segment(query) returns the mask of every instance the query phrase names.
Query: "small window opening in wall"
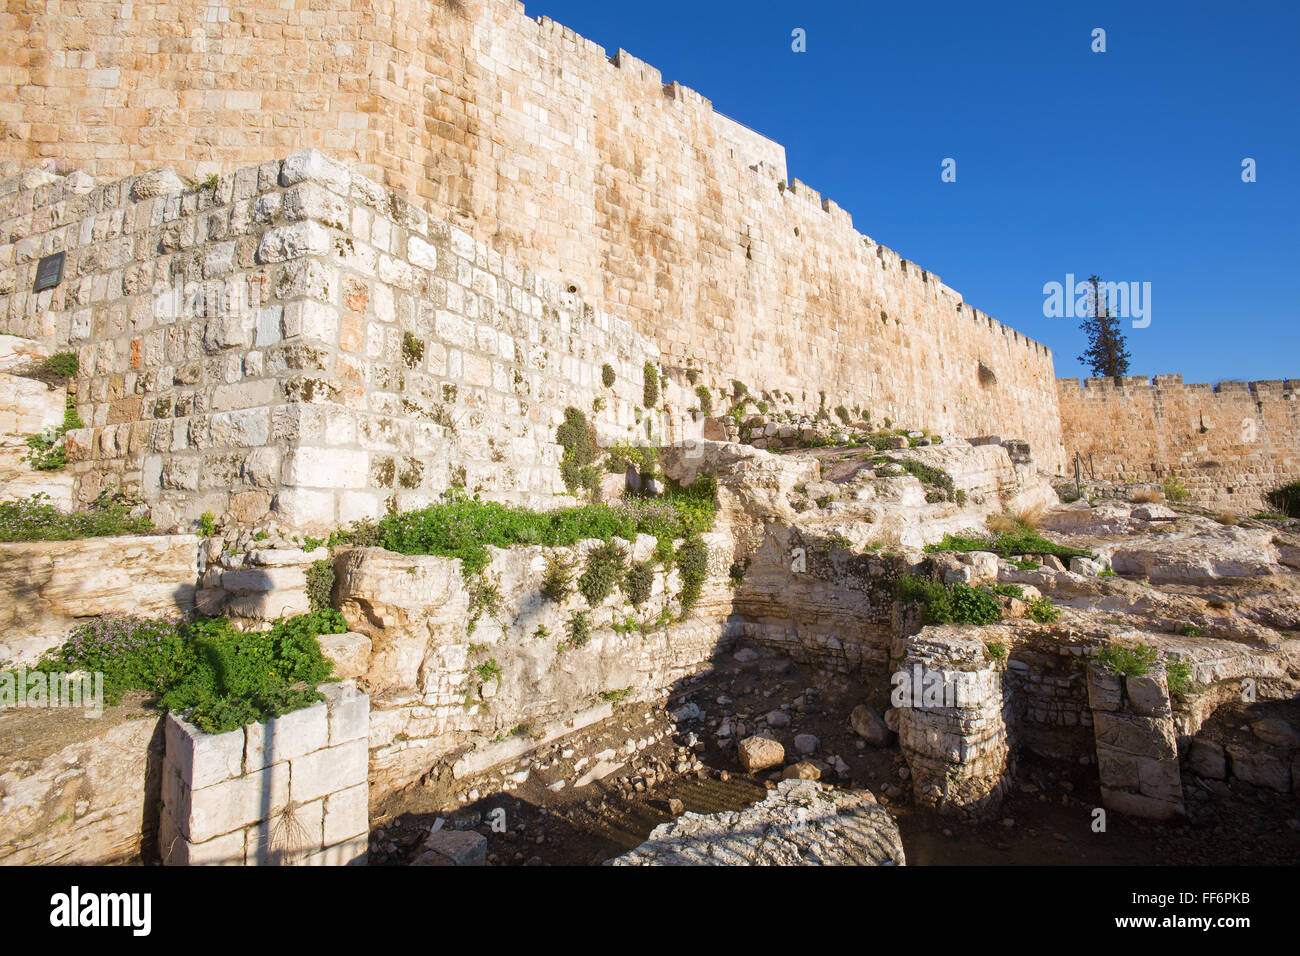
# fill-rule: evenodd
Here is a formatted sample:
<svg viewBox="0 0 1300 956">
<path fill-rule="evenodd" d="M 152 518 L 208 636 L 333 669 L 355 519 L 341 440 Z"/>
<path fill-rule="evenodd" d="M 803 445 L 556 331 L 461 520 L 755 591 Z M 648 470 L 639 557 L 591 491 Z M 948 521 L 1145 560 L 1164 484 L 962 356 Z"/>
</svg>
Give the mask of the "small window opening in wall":
<svg viewBox="0 0 1300 956">
<path fill-rule="evenodd" d="M 794 228 L 794 234 L 797 236 L 801 235 L 800 234 L 800 229 L 797 225 Z"/>
<path fill-rule="evenodd" d="M 568 288 L 568 292 L 571 294 L 576 294 L 578 291 L 576 285 L 570 285 Z"/>
<path fill-rule="evenodd" d="M 991 387 L 997 384 L 997 377 L 993 369 L 982 362 L 978 363 L 978 376 L 980 385 L 986 388 Z"/>
</svg>

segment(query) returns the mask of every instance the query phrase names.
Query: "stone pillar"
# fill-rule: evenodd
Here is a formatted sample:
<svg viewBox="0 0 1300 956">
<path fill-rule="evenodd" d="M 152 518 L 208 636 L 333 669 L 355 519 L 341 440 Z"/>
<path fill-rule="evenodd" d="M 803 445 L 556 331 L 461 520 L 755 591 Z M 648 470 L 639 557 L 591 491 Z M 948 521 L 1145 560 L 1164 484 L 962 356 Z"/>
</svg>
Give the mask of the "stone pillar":
<svg viewBox="0 0 1300 956">
<path fill-rule="evenodd" d="M 1092 711 L 1103 806 L 1126 814 L 1160 820 L 1181 818 L 1185 813 L 1172 708 L 1163 667 L 1145 676 L 1120 676 L 1094 663 L 1089 665 L 1088 678 L 1089 701 Z"/>
<path fill-rule="evenodd" d="M 171 714 L 167 719 L 159 845 L 164 865 L 340 865 L 364 863 L 368 841 L 368 755 L 369 699 L 351 680 L 320 685 L 325 701 L 266 722 L 215 735 L 206 733 Z"/>
<path fill-rule="evenodd" d="M 893 674 L 893 703 L 898 712 L 900 748 L 909 767 L 916 803 L 939 812 L 979 820 L 996 815 L 1010 782 L 1009 753 L 1003 707 L 1001 663 L 986 659 L 984 639 L 963 634 L 960 627 L 930 627 L 904 642 L 904 651 Z"/>
</svg>

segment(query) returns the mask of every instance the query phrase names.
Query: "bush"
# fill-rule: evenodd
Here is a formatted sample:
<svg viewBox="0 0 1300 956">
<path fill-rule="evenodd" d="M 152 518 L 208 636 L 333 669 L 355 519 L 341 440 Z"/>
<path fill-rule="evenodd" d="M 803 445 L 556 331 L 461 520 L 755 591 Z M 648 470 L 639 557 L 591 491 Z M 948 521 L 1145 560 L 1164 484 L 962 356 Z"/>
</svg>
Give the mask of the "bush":
<svg viewBox="0 0 1300 956">
<path fill-rule="evenodd" d="M 1167 685 L 1172 696 L 1187 696 L 1193 688 L 1193 672 L 1190 663 L 1180 660 L 1170 662 L 1166 665 Z"/>
<path fill-rule="evenodd" d="M 943 624 L 954 623 L 980 625 L 996 623 L 1002 616 L 1001 607 L 991 593 L 962 584 L 945 585 L 934 579 L 916 576 L 906 576 L 898 579 L 894 589 L 898 600 L 921 605 L 926 624 Z"/>
<path fill-rule="evenodd" d="M 60 470 L 68 464 L 66 443 L 62 440 L 68 431 L 85 427 L 74 406 L 69 405 L 65 410 L 63 425 L 44 434 L 27 436 L 24 441 L 29 450 L 24 458 L 34 469 L 44 471 Z"/>
<path fill-rule="evenodd" d="M 995 553 L 1004 558 L 1009 558 L 1013 555 L 1036 554 L 1052 554 L 1065 559 L 1076 556 L 1092 557 L 1090 552 L 1054 543 L 1043 538 L 1036 532 L 1026 529 L 1016 533 L 996 532 L 985 535 L 962 535 L 946 534 L 940 542 L 924 547 L 927 553 L 951 551 L 960 552 L 986 551 Z"/>
<path fill-rule="evenodd" d="M 1100 664 L 1115 673 L 1127 676 L 1144 676 L 1158 663 L 1158 653 L 1155 649 L 1139 642 L 1133 649 L 1116 644 L 1107 645 L 1097 652 L 1096 659 Z"/>
<path fill-rule="evenodd" d="M 1027 616 L 1032 620 L 1038 623 L 1051 623 L 1060 619 L 1060 611 L 1052 605 L 1051 601 L 1045 597 L 1037 597 L 1027 600 Z"/>
<path fill-rule="evenodd" d="M 560 557 L 552 555 L 547 557 L 547 565 L 542 584 L 541 592 L 544 597 L 557 604 L 564 602 L 572 592 L 572 568 Z"/>
<path fill-rule="evenodd" d="M 592 608 L 596 607 L 619 587 L 626 575 L 626 554 L 622 547 L 610 541 L 602 544 L 592 551 L 588 557 L 586 566 L 577 583 L 577 589 Z"/>
<path fill-rule="evenodd" d="M 627 572 L 624 588 L 630 602 L 634 608 L 639 608 L 647 602 L 652 594 L 654 575 L 654 563 L 651 561 L 635 562 Z"/>
<path fill-rule="evenodd" d="M 913 458 L 904 458 L 898 463 L 906 472 L 916 477 L 925 485 L 931 485 L 941 489 L 947 500 L 961 504 L 965 504 L 966 500 L 965 492 L 957 488 L 951 476 L 941 469 L 927 465 Z"/>
<path fill-rule="evenodd" d="M 1290 518 L 1300 518 L 1300 481 L 1296 481 L 1268 492 L 1265 496 L 1267 503 L 1279 513 Z"/>
<path fill-rule="evenodd" d="M 306 590 L 312 611 L 326 609 L 332 606 L 333 593 L 336 577 L 333 562 L 327 559 L 321 559 L 312 563 L 306 572 Z"/>
<path fill-rule="evenodd" d="M 338 611 L 322 610 L 281 621 L 265 632 L 240 632 L 226 618 L 200 619 L 186 623 L 121 616 L 101 617 L 76 627 L 62 646 L 44 656 L 37 667 L 45 671 L 85 670 L 103 672 L 106 703 L 117 703 L 125 692 L 134 690 L 154 695 L 163 708 L 181 715 L 207 733 L 220 733 L 299 709 L 322 698 L 314 686 L 329 678 L 333 663 L 321 654 L 317 636 L 347 632 L 346 622 Z"/>
<path fill-rule="evenodd" d="M 604 363 L 601 371 L 602 379 L 602 383 L 605 387 L 610 388 L 615 384 L 616 378 L 614 369 L 609 363 Z"/>
<path fill-rule="evenodd" d="M 75 352 L 60 352 L 52 355 L 37 366 L 37 372 L 64 379 L 76 377 L 79 370 L 79 361 Z"/>
<path fill-rule="evenodd" d="M 655 408 L 659 399 L 659 376 L 658 371 L 654 363 L 647 361 L 644 366 L 643 404 L 647 410 Z"/>
<path fill-rule="evenodd" d="M 711 392 L 706 386 L 701 385 L 696 387 L 695 391 L 699 404 L 700 411 L 707 416 L 711 415 L 713 411 L 713 402 Z"/>
<path fill-rule="evenodd" d="M 584 646 L 590 640 L 591 632 L 591 626 L 588 612 L 582 611 L 573 613 L 566 624 L 566 641 L 561 649 Z"/>
<path fill-rule="evenodd" d="M 683 615 L 699 600 L 707 572 L 708 551 L 704 541 L 698 537 L 692 537 L 683 543 L 677 550 L 675 558 L 681 581 L 682 589 L 680 601 Z"/>
<path fill-rule="evenodd" d="M 1171 502 L 1181 502 L 1186 500 L 1190 497 L 1190 493 L 1179 477 L 1173 475 L 1166 477 L 1162 485 L 1163 492 L 1166 499 Z"/>
<path fill-rule="evenodd" d="M 114 492 L 105 492 L 84 510 L 64 512 L 50 503 L 48 494 L 38 493 L 23 499 L 0 502 L 0 542 L 69 540 L 120 535 L 141 534 L 153 529 L 147 516 L 131 517 L 134 501 Z"/>
<path fill-rule="evenodd" d="M 587 420 L 585 414 L 576 408 L 568 407 L 564 413 L 564 421 L 557 429 L 557 442 L 562 446 L 561 477 L 569 493 L 576 496 L 585 491 L 589 497 L 593 495 L 598 485 L 601 471 L 595 463 L 602 453 L 596 441 L 595 429 Z"/>
</svg>

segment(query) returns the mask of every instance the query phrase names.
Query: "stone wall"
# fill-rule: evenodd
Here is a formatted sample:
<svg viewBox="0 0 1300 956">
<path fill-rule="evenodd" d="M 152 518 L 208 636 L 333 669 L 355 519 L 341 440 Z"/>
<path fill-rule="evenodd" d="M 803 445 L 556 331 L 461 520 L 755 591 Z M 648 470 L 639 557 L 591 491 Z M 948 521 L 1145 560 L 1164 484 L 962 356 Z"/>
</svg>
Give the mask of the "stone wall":
<svg viewBox="0 0 1300 956">
<path fill-rule="evenodd" d="M 0 247 L 0 328 L 77 350 L 81 364 L 75 398 L 86 427 L 68 434 L 78 496 L 85 501 L 109 484 L 143 496 L 158 527 L 190 526 L 203 512 L 245 526 L 273 520 L 289 528 L 326 530 L 354 519 L 424 505 L 451 486 L 536 506 L 555 504 L 564 493 L 554 432 L 570 404 L 591 416 L 601 441 L 680 439 L 692 422 L 676 385 L 660 390 L 679 415 L 642 408 L 646 364 L 658 367 L 658 347 L 613 318 L 315 151 L 240 170 L 193 189 L 162 171 L 83 191 L 72 176 L 30 175 L 0 182 L 0 214 L 9 243 Z M 38 294 L 30 293 L 40 256 L 65 254 L 63 283 Z M 605 364 L 615 373 L 612 387 L 602 384 Z"/>
<path fill-rule="evenodd" d="M 1083 479 L 1160 481 L 1174 475 L 1188 488 L 1195 503 L 1246 512 L 1263 508 L 1262 494 L 1300 477 L 1300 408 L 1296 381 L 1222 382 L 1217 385 L 1183 383 L 1181 375 L 1163 375 L 1150 379 L 1140 375 L 1113 379 L 1059 380 L 1059 402 L 1068 473 L 1072 476 L 1074 456 L 1080 455 Z"/>
<path fill-rule="evenodd" d="M 369 698 L 349 682 L 322 684 L 325 701 L 260 724 L 252 724 L 223 734 L 207 734 L 171 714 L 166 719 L 159 848 L 164 865 L 344 865 L 364 862 L 368 841 L 367 737 L 369 728 Z"/>
<path fill-rule="evenodd" d="M 576 582 L 596 541 L 585 541 L 571 548 L 522 547 L 491 550 L 491 563 L 469 583 L 462 577 L 459 559 L 402 555 L 373 548 L 353 549 L 336 554 L 337 603 L 353 631 L 371 638 L 371 651 L 361 682 L 373 699 L 370 736 L 372 797 L 375 801 L 432 771 L 449 770 L 458 778 L 482 772 L 561 732 L 609 715 L 607 700 L 625 696 L 644 701 L 666 696 L 680 679 L 701 669 L 730 638 L 723 624 L 732 604 L 726 574 L 733 553 L 726 534 L 707 534 L 709 571 L 701 599 L 685 619 L 680 619 L 680 575 L 657 566 L 650 598 L 636 609 L 619 588 L 593 608 L 576 591 L 557 603 L 541 593 L 549 559 L 568 563 Z M 650 559 L 655 539 L 643 535 L 626 547 L 630 560 Z M 581 614 L 590 628 L 584 640 L 575 638 L 571 625 Z"/>
<path fill-rule="evenodd" d="M 876 418 L 951 433 L 994 433 L 1027 440 L 1050 471 L 1061 462 L 1051 351 L 971 308 L 938 278 L 854 230 L 849 214 L 796 179 L 788 184 L 784 148 L 716 112 L 709 101 L 620 49 L 615 55 L 546 18 L 530 19 L 516 0 L 461 0 L 393 6 L 355 0 L 331 0 L 286 10 L 171 0 L 164 3 L 11 5 L 0 17 L 0 79 L 14 94 L 0 105 L 0 157 L 24 163 L 65 162 L 100 176 L 121 176 L 166 163 L 196 177 L 262 162 L 314 145 L 385 183 L 527 269 L 537 269 L 655 341 L 679 377 L 692 364 L 715 389 L 739 378 L 754 392 L 787 393 L 800 408 L 864 405 Z"/>
<path fill-rule="evenodd" d="M 0 664 L 33 662 L 45 651 L 64 642 L 70 629 L 81 621 L 106 614 L 127 614 L 156 617 L 182 617 L 192 611 L 200 570 L 199 539 L 193 535 L 144 535 L 85 539 L 68 541 L 0 543 Z"/>
</svg>

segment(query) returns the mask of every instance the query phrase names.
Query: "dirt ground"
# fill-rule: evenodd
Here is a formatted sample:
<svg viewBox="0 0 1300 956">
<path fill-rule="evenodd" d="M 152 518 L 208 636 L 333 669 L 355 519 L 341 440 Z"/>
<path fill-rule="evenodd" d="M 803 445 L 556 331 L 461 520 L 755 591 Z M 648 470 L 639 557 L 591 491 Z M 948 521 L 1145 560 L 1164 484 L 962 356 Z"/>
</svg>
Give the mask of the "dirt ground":
<svg viewBox="0 0 1300 956">
<path fill-rule="evenodd" d="M 741 665 L 729 658 L 669 703 L 672 710 L 693 702 L 709 715 L 759 715 L 787 703 L 792 724 L 775 732 L 791 755 L 794 734 L 815 734 L 821 741 L 816 758 L 840 757 L 849 771 L 821 778 L 836 785 L 870 789 L 898 820 L 909 865 L 1235 865 L 1294 864 L 1300 860 L 1300 800 L 1237 784 L 1194 805 L 1186 823 L 1153 823 L 1108 812 L 1105 832 L 1093 832 L 1093 810 L 1101 805 L 1094 766 L 1019 755 L 1016 786 L 996 821 L 967 824 L 914 806 L 898 747 L 864 747 L 848 725 L 847 714 L 861 699 L 849 685 L 821 682 L 788 660 L 762 659 Z M 737 765 L 734 748 L 720 748 L 708 723 L 684 722 L 674 737 L 669 711 L 637 705 L 625 707 L 582 740 L 561 743 L 505 771 L 533 768 L 526 781 L 509 791 L 497 789 L 493 781 L 481 781 L 469 802 L 460 807 L 445 782 L 416 787 L 389 800 L 377 816 L 371 842 L 371 864 L 409 864 L 437 819 L 455 829 L 476 829 L 488 838 L 489 865 L 577 865 L 601 863 L 642 843 L 655 826 L 672 818 L 669 801 L 681 801 L 675 809 L 703 813 L 740 809 L 762 798 L 780 772 L 746 775 Z M 550 788 L 582 756 L 637 737 L 650 737 L 657 729 L 665 734 L 609 776 L 580 788 Z M 676 772 L 686 752 L 701 768 Z"/>
</svg>

